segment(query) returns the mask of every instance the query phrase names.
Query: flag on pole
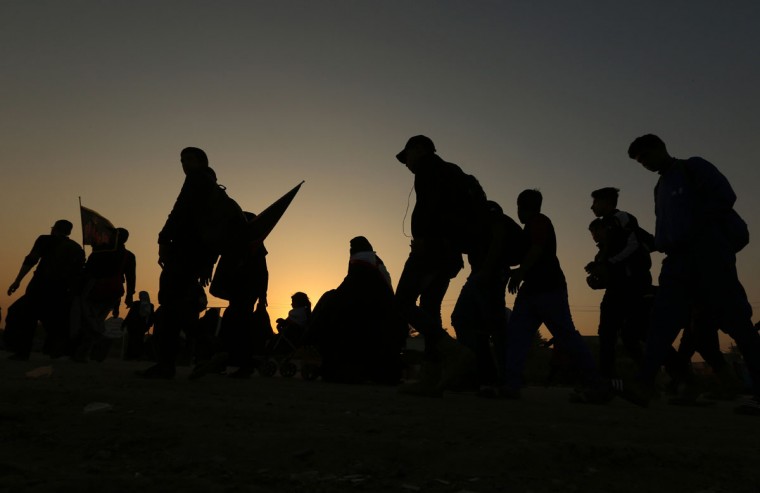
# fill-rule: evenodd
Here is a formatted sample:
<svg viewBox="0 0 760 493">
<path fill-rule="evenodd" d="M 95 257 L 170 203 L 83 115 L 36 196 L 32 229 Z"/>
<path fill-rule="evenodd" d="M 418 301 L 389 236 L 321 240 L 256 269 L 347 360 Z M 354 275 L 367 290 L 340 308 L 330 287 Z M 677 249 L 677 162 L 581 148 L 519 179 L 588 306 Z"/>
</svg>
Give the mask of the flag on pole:
<svg viewBox="0 0 760 493">
<path fill-rule="evenodd" d="M 260 246 L 276 225 L 290 204 L 304 182 L 304 180 L 295 187 L 269 206 L 248 223 L 248 237 L 250 241 L 251 252 Z"/>
<path fill-rule="evenodd" d="M 209 290 L 210 294 L 221 299 L 229 300 L 234 296 L 240 296 L 241 290 L 245 290 L 250 283 L 250 279 L 243 278 L 248 271 L 243 267 L 256 254 L 258 249 L 262 247 L 264 241 L 274 228 L 290 204 L 304 182 L 303 181 L 247 223 L 246 242 L 241 244 L 241 248 L 231 250 L 221 255 L 217 264 Z"/>
<path fill-rule="evenodd" d="M 80 208 L 83 236 L 83 245 L 97 246 L 109 244 L 115 239 L 116 233 L 115 228 L 111 222 L 99 213 L 80 204 Z"/>
</svg>

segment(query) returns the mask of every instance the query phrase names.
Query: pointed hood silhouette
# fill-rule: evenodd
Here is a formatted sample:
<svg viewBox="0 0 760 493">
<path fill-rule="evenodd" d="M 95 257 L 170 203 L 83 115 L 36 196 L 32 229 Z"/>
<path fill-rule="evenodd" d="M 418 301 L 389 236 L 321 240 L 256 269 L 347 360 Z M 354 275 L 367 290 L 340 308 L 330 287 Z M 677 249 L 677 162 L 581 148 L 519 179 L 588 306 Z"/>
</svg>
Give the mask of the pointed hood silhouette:
<svg viewBox="0 0 760 493">
<path fill-rule="evenodd" d="M 266 255 L 266 251 L 262 252 L 256 252 L 263 247 L 263 242 L 272 231 L 287 209 L 304 182 L 303 181 L 248 222 L 246 232 L 246 238 L 240 248 L 222 254 L 217 264 L 209 291 L 212 295 L 218 298 L 228 300 L 244 292 L 246 283 L 250 283 L 250 279 L 240 277 L 245 275 L 246 270 L 242 267 L 254 256 L 260 254 Z"/>
<path fill-rule="evenodd" d="M 263 242 L 272 231 L 289 206 L 295 196 L 304 182 L 304 180 L 256 216 L 253 220 L 248 223 L 248 236 L 250 243 L 250 250 L 255 251 Z"/>
</svg>

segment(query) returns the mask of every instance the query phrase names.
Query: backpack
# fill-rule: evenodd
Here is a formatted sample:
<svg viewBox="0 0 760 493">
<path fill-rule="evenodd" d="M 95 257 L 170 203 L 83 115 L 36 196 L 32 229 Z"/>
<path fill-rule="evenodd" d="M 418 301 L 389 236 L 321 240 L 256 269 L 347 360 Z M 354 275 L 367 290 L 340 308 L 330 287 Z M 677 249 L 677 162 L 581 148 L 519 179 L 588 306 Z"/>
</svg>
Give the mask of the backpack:
<svg viewBox="0 0 760 493">
<path fill-rule="evenodd" d="M 747 246 L 750 240 L 748 225 L 733 207 L 720 217 L 712 219 L 717 221 L 721 231 L 731 247 L 734 253 L 737 253 Z M 688 160 L 677 160 L 676 165 L 683 173 L 688 184 L 695 192 L 698 190 L 697 183 L 697 178 L 691 166 L 688 165 Z"/>
<path fill-rule="evenodd" d="M 649 253 L 656 251 L 655 243 L 655 239 L 654 235 L 643 228 L 637 222 L 634 229 L 634 233 L 639 243 L 644 250 Z"/>
<path fill-rule="evenodd" d="M 489 212 L 486 195 L 478 180 L 472 175 L 463 172 L 457 167 L 458 173 L 452 173 L 451 180 L 453 190 L 452 203 L 456 211 L 451 226 L 451 237 L 461 253 L 468 253 L 471 249 L 473 240 L 487 221 Z"/>
<path fill-rule="evenodd" d="M 242 209 L 235 200 L 228 196 L 224 185 L 214 184 L 209 194 L 200 219 L 200 236 L 203 244 L 209 247 L 216 253 L 221 253 L 233 247 L 241 238 L 247 222 Z"/>
</svg>

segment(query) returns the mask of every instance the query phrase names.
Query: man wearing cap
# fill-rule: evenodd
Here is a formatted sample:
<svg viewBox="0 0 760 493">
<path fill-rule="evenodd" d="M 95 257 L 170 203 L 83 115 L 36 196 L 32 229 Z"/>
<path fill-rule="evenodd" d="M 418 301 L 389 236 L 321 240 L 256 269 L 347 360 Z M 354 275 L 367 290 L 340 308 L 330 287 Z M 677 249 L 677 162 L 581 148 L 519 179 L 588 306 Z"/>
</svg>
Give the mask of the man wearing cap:
<svg viewBox="0 0 760 493">
<path fill-rule="evenodd" d="M 402 386 L 399 391 L 410 394 L 437 396 L 456 379 L 467 373 L 474 364 L 474 358 L 471 352 L 454 341 L 442 327 L 441 304 L 450 282 L 463 267 L 462 254 L 468 250 L 472 236 L 468 230 L 480 218 L 474 217 L 467 201 L 468 185 L 477 180 L 463 172 L 458 165 L 446 162 L 438 156 L 432 139 L 420 135 L 410 138 L 402 151 L 395 157 L 413 173 L 416 202 L 411 218 L 411 252 L 405 264 L 396 289 L 396 301 L 407 322 L 425 338 L 425 360 L 420 381 Z M 485 204 L 484 193 L 481 201 Z"/>
<path fill-rule="evenodd" d="M 14 352 L 10 359 L 27 360 L 31 351 L 37 322 L 42 322 L 47 334 L 42 351 L 54 357 L 60 356 L 70 349 L 68 345 L 68 317 L 71 304 L 72 291 L 81 274 L 85 258 L 82 247 L 69 238 L 73 225 L 68 220 L 57 220 L 53 226 L 49 235 L 42 235 L 37 238 L 29 254 L 25 257 L 18 275 L 8 289 L 9 296 L 18 290 L 23 279 L 33 268 L 37 266 L 24 294 L 9 308 L 4 335 L 5 342 Z"/>
</svg>

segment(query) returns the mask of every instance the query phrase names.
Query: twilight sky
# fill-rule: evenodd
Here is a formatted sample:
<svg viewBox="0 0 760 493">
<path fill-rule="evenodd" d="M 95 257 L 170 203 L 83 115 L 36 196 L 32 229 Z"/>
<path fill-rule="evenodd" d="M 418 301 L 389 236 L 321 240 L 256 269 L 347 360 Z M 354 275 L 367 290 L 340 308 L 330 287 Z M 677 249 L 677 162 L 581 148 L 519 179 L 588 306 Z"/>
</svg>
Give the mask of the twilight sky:
<svg viewBox="0 0 760 493">
<path fill-rule="evenodd" d="M 720 167 L 740 197 L 736 206 L 756 235 L 760 234 L 760 147 L 760 61 L 760 1 L 744 0 L 727 3 L 707 0 L 630 2 L 362 0 L 192 1 L 0 1 L 0 163 L 3 187 L 0 193 L 0 303 L 4 314 L 12 300 L 5 293 L 38 234 L 46 234 L 55 219 L 67 218 L 76 224 L 72 238 L 81 242 L 77 199 L 132 232 L 128 246 L 138 258 L 138 290 L 148 290 L 155 301 L 159 274 L 156 239 L 183 181 L 178 152 L 188 145 L 205 149 L 220 181 L 245 209 L 258 212 L 303 179 L 305 184 L 267 243 L 270 275 L 270 315 L 286 316 L 292 292 L 305 290 L 314 304 L 323 292 L 338 285 L 346 274 L 349 238 L 364 234 L 387 264 L 395 284 L 408 252 L 409 219 L 404 220 L 413 177 L 394 157 L 409 136 L 422 133 L 434 139 L 440 155 L 478 177 L 489 196 L 516 218 L 516 194 L 529 187 L 544 192 L 544 211 L 554 222 L 576 324 L 583 334 L 595 334 L 601 295 L 585 286 L 583 267 L 596 252 L 586 228 L 592 219 L 589 192 L 606 185 L 621 188 L 620 208 L 632 212 L 651 231 L 654 222 L 652 192 L 657 177 L 626 157 L 627 146 L 634 137 L 651 132 L 662 136 L 675 157 L 702 156 Z M 760 307 L 760 251 L 754 242 L 739 254 L 740 275 L 755 311 Z M 447 322 L 467 270 L 452 285 L 443 305 Z"/>
</svg>

